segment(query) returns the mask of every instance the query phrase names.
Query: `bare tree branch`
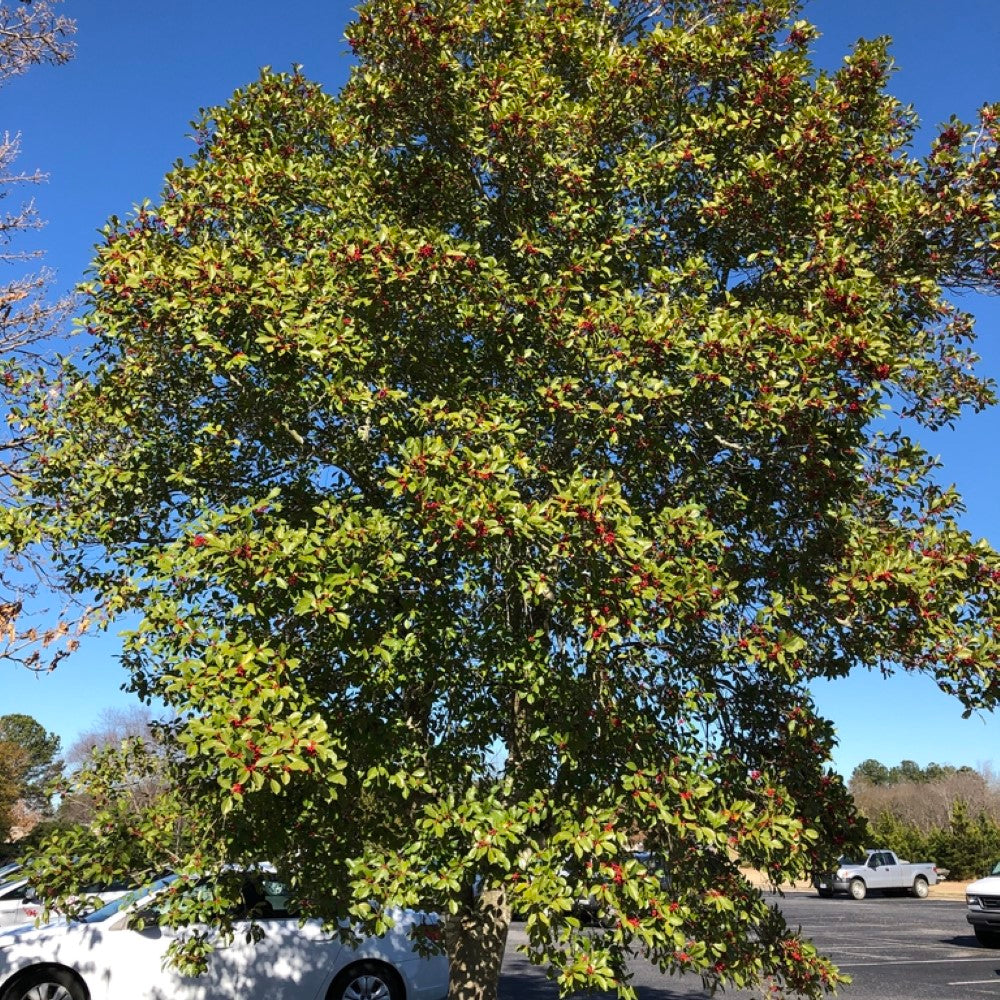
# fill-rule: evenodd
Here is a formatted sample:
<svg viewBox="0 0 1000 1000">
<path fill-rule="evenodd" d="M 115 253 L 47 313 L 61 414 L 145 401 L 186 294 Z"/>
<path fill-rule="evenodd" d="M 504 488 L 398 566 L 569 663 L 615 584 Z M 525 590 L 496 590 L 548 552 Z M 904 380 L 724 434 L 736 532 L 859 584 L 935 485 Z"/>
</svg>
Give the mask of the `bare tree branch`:
<svg viewBox="0 0 1000 1000">
<path fill-rule="evenodd" d="M 13 4 L 0 3 L 0 85 L 8 79 L 24 72 L 31 66 L 43 63 L 61 64 L 71 59 L 73 46 L 69 39 L 75 32 L 75 21 L 55 14 L 54 9 L 59 0 L 32 0 Z"/>
<path fill-rule="evenodd" d="M 37 607 L 37 595 L 49 589 L 44 558 L 29 550 L 11 554 L 18 546 L 12 537 L 0 537 L 4 553 L 0 569 L 0 657 L 37 670 L 48 670 L 76 648 L 81 622 L 86 620 L 86 610 L 64 607 L 55 612 Z M 53 274 L 45 269 L 33 272 L 22 271 L 0 284 L 0 404 L 7 416 L 22 393 L 34 390 L 39 371 L 46 367 L 42 346 L 62 332 L 73 306 L 72 297 L 50 298 Z M 54 12 L 58 0 L 32 0 L 10 3 L 0 0 L 0 86 L 36 64 L 64 64 L 71 56 L 75 22 Z M 40 250 L 15 246 L 21 236 L 44 226 L 30 197 L 0 212 L 0 264 L 20 265 L 43 256 Z M 0 440 L 0 503 L 8 504 L 16 490 L 18 477 L 28 455 L 31 442 L 11 427 Z M 0 132 L 0 201 L 23 186 L 41 183 L 47 178 L 41 171 L 19 172 L 13 167 L 20 151 L 19 134 Z"/>
</svg>

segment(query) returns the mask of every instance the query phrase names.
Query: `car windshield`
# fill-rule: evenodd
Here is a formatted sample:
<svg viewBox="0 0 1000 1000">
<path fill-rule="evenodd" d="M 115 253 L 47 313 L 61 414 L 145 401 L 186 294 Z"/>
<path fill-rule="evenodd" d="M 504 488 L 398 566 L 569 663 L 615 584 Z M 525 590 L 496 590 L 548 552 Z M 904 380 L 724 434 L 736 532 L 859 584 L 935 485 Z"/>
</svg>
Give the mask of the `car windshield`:
<svg viewBox="0 0 1000 1000">
<path fill-rule="evenodd" d="M 81 918 L 82 922 L 91 923 L 100 923 L 129 908 L 138 901 L 146 899 L 174 881 L 177 876 L 171 875 L 156 881 L 147 886 L 128 892 L 116 899 L 109 902 L 100 908 Z"/>
</svg>

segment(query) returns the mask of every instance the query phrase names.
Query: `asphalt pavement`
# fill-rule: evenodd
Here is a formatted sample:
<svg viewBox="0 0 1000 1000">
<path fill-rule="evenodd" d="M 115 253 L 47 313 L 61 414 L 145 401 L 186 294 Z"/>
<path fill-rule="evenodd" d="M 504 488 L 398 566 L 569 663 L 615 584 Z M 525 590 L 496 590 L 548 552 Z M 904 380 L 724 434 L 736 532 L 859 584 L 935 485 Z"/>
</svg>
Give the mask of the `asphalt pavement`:
<svg viewBox="0 0 1000 1000">
<path fill-rule="evenodd" d="M 793 891 L 774 898 L 792 927 L 799 926 L 853 981 L 837 994 L 844 1000 L 1000 1000 L 1000 951 L 980 947 L 965 919 L 964 898 L 944 898 L 941 892 L 925 901 L 906 896 L 884 897 L 874 894 L 859 902 L 843 897 L 822 900 L 813 892 Z M 515 949 L 526 940 L 522 924 L 512 925 L 501 981 L 500 1000 L 556 1000 L 558 992 L 542 971 L 531 966 Z M 709 1000 L 698 977 L 665 977 L 649 964 L 637 959 L 633 967 L 639 1000 Z M 761 992 L 725 991 L 728 1000 L 760 1000 Z M 592 998 L 612 998 L 612 993 L 587 994 Z M 964 886 L 954 886 L 949 895 L 960 896 Z"/>
</svg>

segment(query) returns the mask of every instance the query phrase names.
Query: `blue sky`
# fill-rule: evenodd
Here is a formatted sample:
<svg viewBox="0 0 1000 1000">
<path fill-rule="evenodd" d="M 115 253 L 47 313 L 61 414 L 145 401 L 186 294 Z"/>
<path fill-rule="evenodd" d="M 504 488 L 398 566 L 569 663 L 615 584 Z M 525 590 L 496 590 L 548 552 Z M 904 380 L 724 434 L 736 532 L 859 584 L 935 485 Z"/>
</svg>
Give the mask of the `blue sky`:
<svg viewBox="0 0 1000 1000">
<path fill-rule="evenodd" d="M 263 64 L 286 70 L 295 62 L 333 93 L 345 82 L 352 61 L 342 34 L 352 6 L 335 0 L 303 0 L 278 6 L 271 0 L 176 0 L 169 4 L 138 3 L 133 0 L 65 0 L 62 12 L 78 20 L 76 59 L 64 68 L 39 67 L 0 90 L 0 129 L 22 133 L 21 168 L 46 170 L 50 182 L 34 193 L 38 210 L 49 225 L 31 241 L 45 252 L 63 290 L 71 287 L 83 276 L 99 229 L 110 214 L 124 215 L 143 198 L 155 199 L 170 165 L 193 150 L 189 124 L 200 108 L 223 103 L 235 89 L 254 79 Z M 900 99 L 915 106 L 925 126 L 922 151 L 933 126 L 955 114 L 969 121 L 983 102 L 1000 98 L 1000 0 L 813 0 L 804 12 L 824 32 L 815 52 L 818 65 L 835 69 L 856 38 L 890 34 L 899 69 L 890 88 Z M 834 761 L 845 775 L 868 756 L 890 764 L 905 760 L 1000 767 L 1000 717 L 962 719 L 960 707 L 924 678 L 857 675 L 816 687 L 818 706 L 837 726 L 840 742 Z M 0 713 L 27 712 L 68 742 L 94 724 L 101 710 L 131 703 L 119 689 L 124 676 L 116 660 L 117 640 L 109 636 L 88 641 L 77 656 L 50 675 L 36 676 L 0 663 Z M 1000 546 L 1000 472 L 995 457 L 1000 434 L 1000 408 L 967 416 L 955 430 L 942 432 L 924 441 L 945 463 L 944 478 L 956 484 L 967 500 L 966 528 Z M 1000 380 L 1000 300 L 971 296 L 961 302 L 977 315 L 984 372 Z"/>
</svg>

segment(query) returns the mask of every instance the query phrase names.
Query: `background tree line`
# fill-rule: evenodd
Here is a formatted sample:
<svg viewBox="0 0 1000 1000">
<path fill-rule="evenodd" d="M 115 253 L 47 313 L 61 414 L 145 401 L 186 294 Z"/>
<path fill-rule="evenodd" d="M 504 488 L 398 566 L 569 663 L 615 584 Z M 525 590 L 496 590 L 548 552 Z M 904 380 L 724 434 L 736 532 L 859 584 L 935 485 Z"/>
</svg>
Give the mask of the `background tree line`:
<svg viewBox="0 0 1000 1000">
<path fill-rule="evenodd" d="M 153 745 L 151 712 L 138 706 L 131 709 L 108 709 L 60 755 L 61 743 L 59 736 L 47 730 L 32 716 L 20 712 L 0 716 L 0 859 L 22 854 L 26 845 L 33 843 L 54 826 L 87 825 L 93 818 L 95 806 L 92 798 L 67 789 L 64 784 L 67 777 L 105 753 L 119 750 L 126 744 L 144 747 Z M 122 784 L 129 789 L 131 806 L 136 807 L 157 791 L 138 775 L 132 775 Z"/>
<path fill-rule="evenodd" d="M 965 881 L 983 875 L 1000 859 L 1000 781 L 989 768 L 956 767 L 934 763 L 921 767 L 909 759 L 891 767 L 870 758 L 856 767 L 851 776 L 849 787 L 859 810 L 868 820 L 872 846 L 886 847 L 911 860 L 929 860 L 949 871 L 949 878 Z"/>
<path fill-rule="evenodd" d="M 61 771 L 62 763 L 57 758 L 60 745 L 59 736 L 49 732 L 31 716 L 19 712 L 0 716 L 0 842 L 9 840 L 13 829 L 23 831 L 37 824 L 44 816 L 51 815 L 52 808 L 47 789 L 50 782 Z"/>
</svg>

